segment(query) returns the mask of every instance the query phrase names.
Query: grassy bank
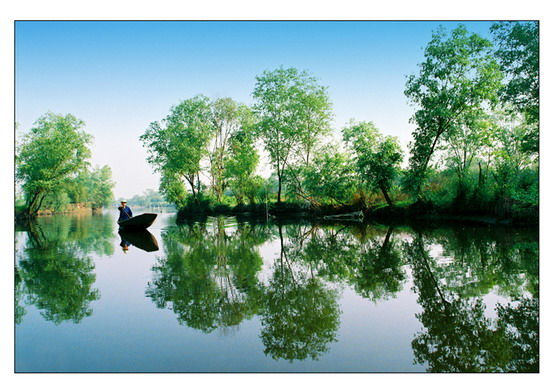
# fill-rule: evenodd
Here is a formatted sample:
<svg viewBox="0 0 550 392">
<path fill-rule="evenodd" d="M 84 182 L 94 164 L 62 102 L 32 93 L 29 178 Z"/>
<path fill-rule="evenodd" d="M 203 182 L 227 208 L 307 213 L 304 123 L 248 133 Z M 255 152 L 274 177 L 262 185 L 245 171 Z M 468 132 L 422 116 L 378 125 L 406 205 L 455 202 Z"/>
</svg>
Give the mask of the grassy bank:
<svg viewBox="0 0 550 392">
<path fill-rule="evenodd" d="M 534 225 L 538 224 L 538 207 L 519 208 L 506 211 L 490 206 L 484 206 L 477 208 L 466 209 L 452 205 L 448 206 L 439 206 L 432 203 L 419 201 L 415 202 L 406 201 L 398 202 L 391 206 L 384 203 L 369 207 L 365 207 L 360 204 L 346 205 L 319 205 L 315 206 L 302 203 L 288 202 L 232 206 L 224 204 L 212 204 L 207 201 L 186 205 L 179 210 L 177 218 L 178 222 L 193 221 L 203 221 L 209 216 L 234 216 L 246 218 L 252 220 L 264 221 L 268 219 L 287 220 L 301 219 L 312 220 L 338 220 L 400 222 L 423 220 L 467 222 L 474 222 L 488 224 L 495 224 Z"/>
</svg>

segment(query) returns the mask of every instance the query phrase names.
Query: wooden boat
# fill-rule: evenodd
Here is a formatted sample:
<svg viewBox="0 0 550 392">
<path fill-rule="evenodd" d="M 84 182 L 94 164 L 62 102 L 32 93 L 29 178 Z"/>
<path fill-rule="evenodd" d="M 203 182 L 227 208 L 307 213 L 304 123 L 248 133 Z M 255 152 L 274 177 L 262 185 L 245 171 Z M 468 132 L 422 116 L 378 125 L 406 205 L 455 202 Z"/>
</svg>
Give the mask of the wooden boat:
<svg viewBox="0 0 550 392">
<path fill-rule="evenodd" d="M 157 216 L 157 214 L 148 213 L 144 213 L 133 217 L 129 219 L 121 221 L 119 219 L 118 223 L 121 229 L 128 230 L 142 230 L 148 228 L 153 223 Z"/>
<path fill-rule="evenodd" d="M 145 229 L 141 230 L 120 230 L 119 233 L 122 241 L 134 246 L 147 252 L 153 252 L 159 250 L 158 242 L 152 233 Z"/>
</svg>

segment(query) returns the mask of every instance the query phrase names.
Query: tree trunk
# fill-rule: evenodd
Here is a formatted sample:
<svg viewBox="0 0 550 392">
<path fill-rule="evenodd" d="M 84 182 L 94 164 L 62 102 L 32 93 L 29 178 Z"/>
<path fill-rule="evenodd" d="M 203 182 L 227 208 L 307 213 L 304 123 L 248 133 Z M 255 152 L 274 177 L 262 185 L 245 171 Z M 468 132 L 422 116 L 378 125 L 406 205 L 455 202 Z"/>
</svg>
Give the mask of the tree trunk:
<svg viewBox="0 0 550 392">
<path fill-rule="evenodd" d="M 484 183 L 484 175 L 483 177 L 481 162 L 478 162 L 479 171 L 478 182 L 478 187 L 480 190 Z"/>
<path fill-rule="evenodd" d="M 278 188 L 277 199 L 277 203 L 281 203 L 281 199 L 282 185 L 282 178 L 281 174 L 278 174 Z"/>
<path fill-rule="evenodd" d="M 41 206 L 46 195 L 46 193 L 44 193 L 39 200 L 39 201 L 35 208 L 35 213 L 37 214 L 40 209 Z"/>
<path fill-rule="evenodd" d="M 391 208 L 393 208 L 393 204 L 385 187 L 380 187 L 380 188 L 383 194 L 386 201 Z"/>
<path fill-rule="evenodd" d="M 34 206 L 35 202 L 37 198 L 40 194 L 40 192 L 36 192 L 28 204 L 25 210 L 26 215 L 28 216 L 32 216 L 32 210 Z"/>
<path fill-rule="evenodd" d="M 393 232 L 393 226 L 390 226 L 387 231 L 382 247 L 383 252 L 384 251 L 387 249 L 390 242 L 391 236 Z"/>
<path fill-rule="evenodd" d="M 42 191 L 38 191 L 33 197 L 29 204 L 27 208 L 27 215 L 30 217 L 36 216 L 41 205 L 46 195 L 47 194 Z"/>
</svg>

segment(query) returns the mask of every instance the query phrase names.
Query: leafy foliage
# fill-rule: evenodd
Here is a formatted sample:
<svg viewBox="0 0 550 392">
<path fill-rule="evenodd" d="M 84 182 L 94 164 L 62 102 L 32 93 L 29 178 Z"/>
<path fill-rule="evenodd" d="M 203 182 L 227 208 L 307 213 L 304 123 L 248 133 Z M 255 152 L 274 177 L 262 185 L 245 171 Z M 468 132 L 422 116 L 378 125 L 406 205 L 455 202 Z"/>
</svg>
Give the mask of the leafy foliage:
<svg viewBox="0 0 550 392">
<path fill-rule="evenodd" d="M 165 181 L 178 182 L 182 179 L 187 180 L 196 201 L 198 199 L 197 193 L 201 191 L 199 177 L 201 160 L 208 154 L 207 147 L 214 132 L 212 115 L 209 99 L 201 95 L 197 95 L 171 108 L 169 115 L 160 122 L 152 122 L 146 131 L 140 138 L 148 152 L 148 162 L 152 164 L 155 170 L 162 174 Z M 176 205 L 179 200 L 173 200 L 172 196 L 181 194 L 181 192 L 174 192 L 172 187 L 166 184 L 160 188 Z"/>
<path fill-rule="evenodd" d="M 491 28 L 497 47 L 495 53 L 508 79 L 501 91 L 502 96 L 505 101 L 510 103 L 525 114 L 529 123 L 536 123 L 538 129 L 539 112 L 539 27 L 536 21 L 530 22 L 503 22 L 495 23 Z M 533 151 L 537 149 L 538 143 L 532 145 Z M 538 135 L 531 135 L 537 140 Z"/>
<path fill-rule="evenodd" d="M 496 103 L 502 77 L 499 66 L 493 58 L 491 52 L 491 42 L 475 34 L 468 33 L 464 26 L 459 26 L 448 35 L 443 28 L 435 31 L 425 50 L 425 59 L 421 65 L 418 75 L 409 75 L 404 93 L 418 109 L 412 119 L 417 128 L 413 133 L 414 141 L 411 146 L 411 186 L 414 192 L 420 192 L 430 160 L 437 148 L 443 135 L 456 132 L 463 117 L 472 111 L 477 111 L 489 103 Z"/>
<path fill-rule="evenodd" d="M 90 135 L 83 131 L 84 123 L 70 114 L 63 116 L 58 114 L 48 113 L 38 119 L 31 130 L 25 134 L 17 147 L 16 166 L 16 180 L 20 182 L 26 199 L 26 210 L 29 215 L 35 215 L 41 207 L 45 197 L 55 191 L 67 180 L 75 177 L 77 173 L 88 165 L 87 159 L 91 156 L 89 145 L 92 139 Z"/>
<path fill-rule="evenodd" d="M 399 166 L 403 159 L 403 154 L 396 138 L 382 135 L 372 122 L 361 122 L 359 123 L 350 123 L 349 126 L 342 130 L 344 140 L 353 152 L 357 167 L 356 171 L 362 184 L 368 188 L 379 188 L 382 192 L 388 204 L 392 206 L 392 201 L 388 193 L 399 170 Z"/>
<path fill-rule="evenodd" d="M 311 153 L 320 136 L 328 130 L 328 122 L 330 118 L 330 105 L 325 87 L 319 86 L 317 79 L 306 72 L 300 72 L 294 68 L 280 68 L 273 71 L 266 71 L 256 78 L 256 83 L 253 93 L 256 102 L 252 108 L 258 118 L 257 132 L 270 156 L 271 163 L 275 170 L 278 180 L 277 202 L 281 202 L 282 185 L 285 178 L 286 170 L 293 160 L 301 157 L 307 164 Z"/>
</svg>

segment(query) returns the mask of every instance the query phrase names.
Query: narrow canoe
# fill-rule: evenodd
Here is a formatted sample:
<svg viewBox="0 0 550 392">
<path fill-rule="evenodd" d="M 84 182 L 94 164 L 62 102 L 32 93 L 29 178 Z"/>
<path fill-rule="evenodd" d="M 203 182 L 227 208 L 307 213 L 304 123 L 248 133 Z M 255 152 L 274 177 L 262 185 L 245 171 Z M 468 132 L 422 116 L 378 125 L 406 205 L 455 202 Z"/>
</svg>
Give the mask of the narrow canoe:
<svg viewBox="0 0 550 392">
<path fill-rule="evenodd" d="M 121 229 L 130 230 L 138 230 L 145 229 L 153 223 L 158 214 L 146 213 L 144 214 L 138 215 L 126 220 L 122 221 L 117 221 Z"/>
</svg>

